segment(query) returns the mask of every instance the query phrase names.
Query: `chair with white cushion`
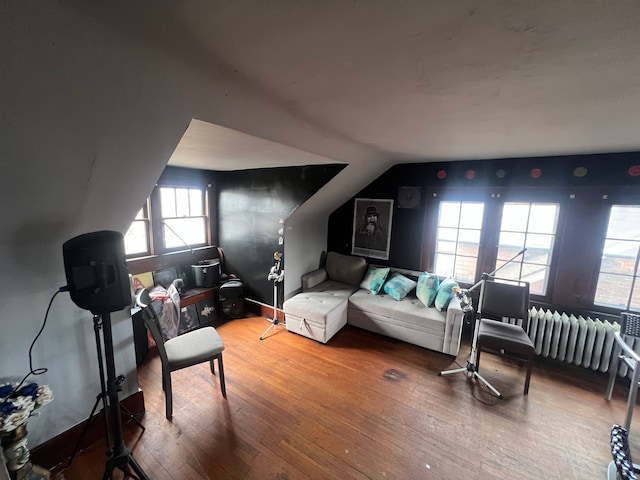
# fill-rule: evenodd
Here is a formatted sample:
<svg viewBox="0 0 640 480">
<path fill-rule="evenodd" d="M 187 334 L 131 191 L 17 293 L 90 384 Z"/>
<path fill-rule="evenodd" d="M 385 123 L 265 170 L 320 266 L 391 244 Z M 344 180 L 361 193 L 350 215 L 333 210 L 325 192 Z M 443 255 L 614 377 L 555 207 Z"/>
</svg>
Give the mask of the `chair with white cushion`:
<svg viewBox="0 0 640 480">
<path fill-rule="evenodd" d="M 209 326 L 190 331 L 165 341 L 160 328 L 159 319 L 155 311 L 150 305 L 149 292 L 144 288 L 136 295 L 137 303 L 142 309 L 142 315 L 146 326 L 151 333 L 157 346 L 162 365 L 162 384 L 165 395 L 167 420 L 172 418 L 172 395 L 171 372 L 209 361 L 211 371 L 215 376 L 214 359 L 218 361 L 220 387 L 223 397 L 226 398 L 226 392 L 222 354 L 225 347 L 223 342 L 215 328 Z"/>
</svg>

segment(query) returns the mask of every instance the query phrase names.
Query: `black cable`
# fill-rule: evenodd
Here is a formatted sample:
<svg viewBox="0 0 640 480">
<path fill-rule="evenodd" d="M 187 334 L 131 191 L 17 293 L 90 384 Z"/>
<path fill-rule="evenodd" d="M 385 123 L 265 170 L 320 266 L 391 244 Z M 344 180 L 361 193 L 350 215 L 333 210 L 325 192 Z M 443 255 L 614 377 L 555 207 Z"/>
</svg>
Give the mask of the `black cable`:
<svg viewBox="0 0 640 480">
<path fill-rule="evenodd" d="M 49 313 L 55 298 L 59 293 L 68 291 L 68 287 L 64 286 L 59 288 L 50 299 L 44 318 L 42 326 L 32 342 L 29 349 L 29 371 L 0 405 L 0 408 L 10 401 L 17 391 L 21 388 L 28 377 L 32 375 L 41 375 L 47 372 L 49 370 L 45 367 L 34 369 L 33 364 L 32 352 L 36 342 L 42 333 L 46 325 Z"/>
</svg>

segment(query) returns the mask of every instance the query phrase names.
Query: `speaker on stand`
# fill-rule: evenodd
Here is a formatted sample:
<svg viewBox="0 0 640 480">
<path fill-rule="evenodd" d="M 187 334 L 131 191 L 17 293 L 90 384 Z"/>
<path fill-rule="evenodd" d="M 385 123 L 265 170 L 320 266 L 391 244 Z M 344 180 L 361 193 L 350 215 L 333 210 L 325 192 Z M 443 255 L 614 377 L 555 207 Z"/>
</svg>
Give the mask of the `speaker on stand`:
<svg viewBox="0 0 640 480">
<path fill-rule="evenodd" d="M 237 280 L 231 280 L 219 286 L 219 304 L 223 315 L 228 318 L 242 318 L 244 315 L 244 302 L 243 285 L 241 281 Z"/>
<path fill-rule="evenodd" d="M 107 480 L 113 478 L 113 472 L 117 469 L 123 472 L 126 478 L 134 478 L 140 480 L 150 480 L 124 443 L 123 439 L 120 406 L 118 394 L 124 376 L 116 374 L 110 313 L 124 309 L 132 304 L 132 298 L 124 247 L 124 237 L 120 232 L 110 231 L 100 231 L 81 235 L 69 240 L 63 244 L 63 256 L 67 285 L 72 301 L 79 307 L 93 312 L 101 385 L 101 394 L 108 417 L 106 434 L 108 443 L 113 437 L 113 444 L 108 453 L 109 457 L 107 461 L 102 479 Z M 103 359 L 99 336 L 99 328 L 103 328 L 104 359 L 106 366 L 106 386 L 105 384 Z"/>
</svg>

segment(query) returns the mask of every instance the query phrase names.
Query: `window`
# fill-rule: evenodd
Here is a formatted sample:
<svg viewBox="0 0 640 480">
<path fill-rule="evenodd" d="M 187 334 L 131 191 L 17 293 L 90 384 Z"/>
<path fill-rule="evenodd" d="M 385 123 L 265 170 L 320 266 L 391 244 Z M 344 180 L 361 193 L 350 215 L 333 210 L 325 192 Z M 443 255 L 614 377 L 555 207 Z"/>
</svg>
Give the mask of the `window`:
<svg viewBox="0 0 640 480">
<path fill-rule="evenodd" d="M 553 249 L 555 241 L 559 208 L 559 204 L 531 203 L 515 203 L 505 202 L 502 208 L 502 216 L 497 251 L 496 268 L 501 267 L 526 247 L 526 252 L 500 270 L 497 276 L 517 280 L 529 281 L 531 294 L 546 295 Z"/>
<path fill-rule="evenodd" d="M 640 286 L 638 280 L 640 274 L 638 269 L 640 245 L 640 205 L 612 205 L 610 212 L 599 271 L 594 304 L 625 309 L 640 310 Z"/>
<path fill-rule="evenodd" d="M 142 256 L 150 254 L 149 231 L 148 209 L 146 204 L 138 213 L 124 237 L 125 245 L 125 251 L 127 256 Z"/>
<path fill-rule="evenodd" d="M 532 193 L 520 193 L 517 202 L 512 195 L 508 200 L 501 192 L 456 192 L 448 190 L 447 199 L 434 202 L 433 208 L 437 214 L 431 252 L 425 251 L 425 260 L 431 258 L 434 272 L 441 276 L 450 276 L 465 284 L 475 284 L 482 272 L 496 272 L 494 276 L 530 282 L 531 294 L 548 296 L 552 275 L 552 264 L 560 213 L 560 203 L 519 201 L 526 196 L 532 196 Z M 426 264 L 422 267 L 428 270 L 430 265 Z M 458 201 L 454 197 L 466 199 Z M 517 255 L 525 249 L 524 254 Z"/>
<path fill-rule="evenodd" d="M 162 228 L 162 235 L 165 249 L 172 249 L 205 245 L 207 241 L 207 218 L 205 214 L 204 194 L 203 190 L 195 188 L 184 188 L 160 187 L 160 196 Z"/>
<path fill-rule="evenodd" d="M 454 277 L 459 280 L 473 283 L 475 278 L 479 251 L 484 209 L 484 204 L 476 202 L 458 202 L 444 201 L 439 204 L 438 221 L 436 236 L 435 271 L 438 275 Z"/>
<path fill-rule="evenodd" d="M 207 193 L 206 188 L 158 186 L 136 216 L 125 236 L 125 251 L 128 258 L 152 255 L 159 255 L 167 252 L 208 245 L 210 236 L 207 202 Z"/>
</svg>

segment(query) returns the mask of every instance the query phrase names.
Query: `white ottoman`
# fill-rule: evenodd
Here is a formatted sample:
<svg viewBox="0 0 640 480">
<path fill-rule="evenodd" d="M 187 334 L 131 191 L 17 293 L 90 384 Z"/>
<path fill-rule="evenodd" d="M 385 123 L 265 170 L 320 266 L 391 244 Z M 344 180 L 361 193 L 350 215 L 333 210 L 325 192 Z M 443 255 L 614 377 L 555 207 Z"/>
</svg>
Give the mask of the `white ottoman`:
<svg viewBox="0 0 640 480">
<path fill-rule="evenodd" d="M 347 309 L 349 296 L 359 288 L 349 284 L 333 280 L 327 280 L 318 285 L 298 294 L 283 303 L 286 320 L 286 327 L 288 331 L 302 335 L 320 342 L 325 343 L 335 335 L 347 322 Z"/>
</svg>

